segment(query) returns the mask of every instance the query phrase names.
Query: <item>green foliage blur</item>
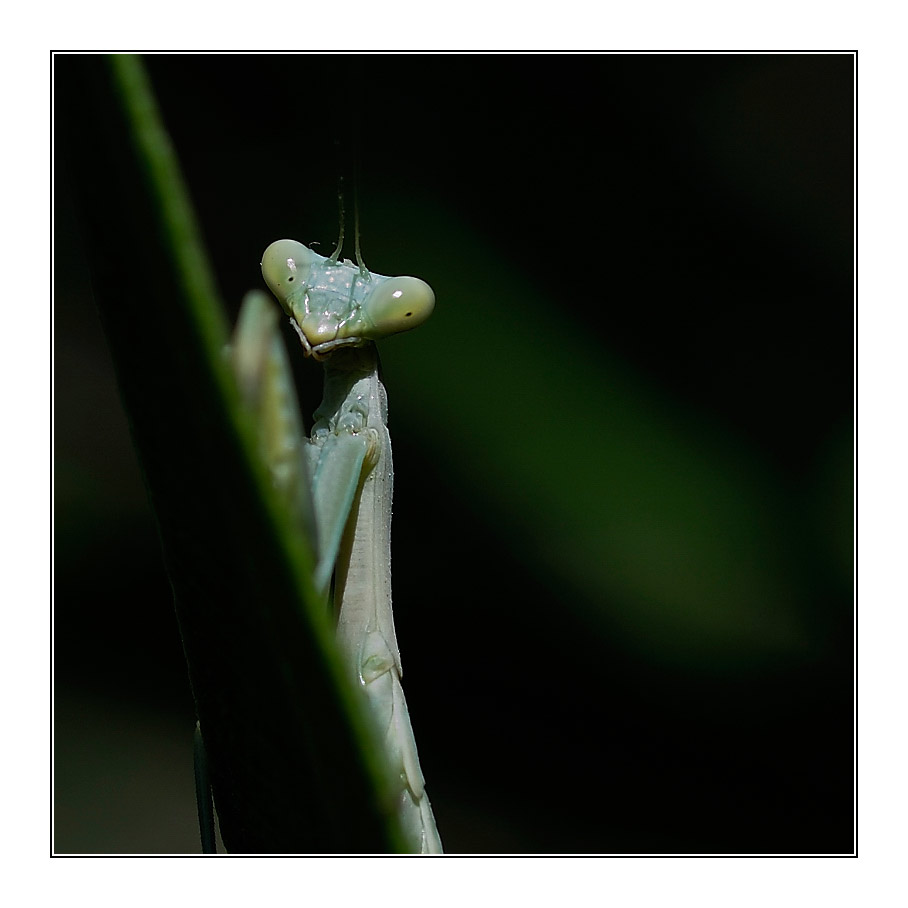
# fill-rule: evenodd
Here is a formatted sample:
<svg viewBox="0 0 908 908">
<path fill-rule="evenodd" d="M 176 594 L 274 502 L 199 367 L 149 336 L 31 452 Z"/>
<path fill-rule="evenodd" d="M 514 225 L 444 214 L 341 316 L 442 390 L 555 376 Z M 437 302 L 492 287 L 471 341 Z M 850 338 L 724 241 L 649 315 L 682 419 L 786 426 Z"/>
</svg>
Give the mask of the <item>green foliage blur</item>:
<svg viewBox="0 0 908 908">
<path fill-rule="evenodd" d="M 282 236 L 334 248 L 338 170 L 350 181 L 356 155 L 363 252 L 372 271 L 424 277 L 437 293 L 431 322 L 381 346 L 395 460 L 394 598 L 406 690 L 429 789 L 446 851 L 482 853 L 846 853 L 852 852 L 853 406 L 853 57 L 842 55 L 514 56 L 151 56 L 146 62 L 196 205 L 223 295 L 236 309 L 245 290 L 261 285 L 259 255 Z M 192 706 L 168 587 L 95 316 L 65 175 L 58 173 L 55 340 L 57 847 L 59 851 L 194 851 L 191 761 Z M 307 413 L 319 400 L 319 370 L 301 362 L 299 379 Z M 147 760 L 147 741 L 173 741 L 170 756 Z M 64 79 L 72 58 L 56 57 L 55 78 Z"/>
</svg>

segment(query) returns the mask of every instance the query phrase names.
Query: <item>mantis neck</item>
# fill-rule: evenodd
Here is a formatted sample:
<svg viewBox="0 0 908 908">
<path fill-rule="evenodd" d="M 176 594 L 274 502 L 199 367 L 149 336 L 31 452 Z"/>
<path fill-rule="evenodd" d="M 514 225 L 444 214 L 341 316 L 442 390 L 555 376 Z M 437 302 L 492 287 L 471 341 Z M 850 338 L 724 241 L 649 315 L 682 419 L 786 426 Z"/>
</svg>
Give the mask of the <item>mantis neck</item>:
<svg viewBox="0 0 908 908">
<path fill-rule="evenodd" d="M 361 347 L 348 347 L 338 349 L 323 361 L 324 369 L 324 389 L 322 402 L 314 414 L 315 421 L 326 420 L 333 430 L 338 420 L 348 413 L 357 411 L 357 398 L 362 399 L 363 392 L 370 393 L 373 380 L 378 383 L 378 355 L 374 343 L 368 343 Z M 370 410 L 370 400 L 367 396 L 363 401 Z"/>
<path fill-rule="evenodd" d="M 400 661 L 391 608 L 390 533 L 393 488 L 393 469 L 390 438 L 387 427 L 387 395 L 378 375 L 378 357 L 374 344 L 338 350 L 325 363 L 325 397 L 315 416 L 328 419 L 334 432 L 347 426 L 352 432 L 367 432 L 372 441 L 338 554 L 335 576 L 334 604 L 339 642 L 350 658 L 349 665 L 356 666 L 358 683 L 363 684 L 364 661 L 376 656 L 375 647 L 380 641 L 390 663 L 400 672 Z"/>
</svg>

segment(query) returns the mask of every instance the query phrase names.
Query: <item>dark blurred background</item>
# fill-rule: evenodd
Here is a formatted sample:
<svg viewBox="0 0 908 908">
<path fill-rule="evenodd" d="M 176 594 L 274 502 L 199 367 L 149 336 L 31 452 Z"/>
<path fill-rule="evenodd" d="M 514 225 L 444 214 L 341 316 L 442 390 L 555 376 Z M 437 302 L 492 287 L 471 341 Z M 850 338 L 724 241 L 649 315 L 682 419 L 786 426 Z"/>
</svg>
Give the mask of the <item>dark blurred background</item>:
<svg viewBox="0 0 908 908">
<path fill-rule="evenodd" d="M 290 236 L 329 253 L 337 236 L 336 178 L 357 158 L 364 261 L 379 274 L 418 274 L 436 289 L 437 309 L 428 325 L 381 347 L 395 456 L 394 593 L 405 686 L 438 825 L 448 851 L 514 853 L 850 853 L 853 849 L 852 551 L 853 523 L 853 59 L 851 55 L 756 55 L 484 56 L 150 56 L 146 63 L 187 179 L 231 317 L 247 289 L 260 286 L 259 255 L 273 239 Z M 65 171 L 57 170 L 55 252 L 55 847 L 58 852 L 198 852 L 191 762 L 193 707 L 167 579 L 96 312 Z M 320 372 L 306 363 L 299 370 L 307 413 L 320 399 Z M 57 56 L 54 77 L 64 79 L 77 58 Z"/>
</svg>

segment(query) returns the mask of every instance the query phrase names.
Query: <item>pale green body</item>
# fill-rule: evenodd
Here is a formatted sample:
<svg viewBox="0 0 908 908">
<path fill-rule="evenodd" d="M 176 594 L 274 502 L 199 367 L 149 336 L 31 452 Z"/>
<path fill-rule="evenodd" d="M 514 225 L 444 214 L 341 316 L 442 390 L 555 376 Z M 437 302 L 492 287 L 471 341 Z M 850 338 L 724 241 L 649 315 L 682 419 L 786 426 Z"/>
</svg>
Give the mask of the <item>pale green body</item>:
<svg viewBox="0 0 908 908">
<path fill-rule="evenodd" d="M 276 310 L 263 294 L 250 294 L 244 302 L 230 356 L 246 401 L 256 414 L 265 459 L 278 490 L 293 503 L 293 511 L 317 554 L 316 587 L 327 597 L 332 587 L 338 642 L 354 683 L 363 691 L 384 742 L 390 765 L 400 780 L 399 815 L 412 850 L 419 853 L 441 853 L 441 845 L 427 795 L 400 678 L 402 673 L 391 607 L 390 536 L 393 471 L 390 439 L 387 428 L 387 395 L 378 375 L 378 359 L 373 340 L 420 325 L 431 314 L 435 298 L 427 284 L 415 278 L 386 278 L 344 261 L 326 258 L 291 240 L 273 243 L 262 257 L 263 276 L 289 316 L 306 353 L 324 362 L 325 390 L 309 439 L 304 436 L 286 352 L 279 334 Z"/>
</svg>

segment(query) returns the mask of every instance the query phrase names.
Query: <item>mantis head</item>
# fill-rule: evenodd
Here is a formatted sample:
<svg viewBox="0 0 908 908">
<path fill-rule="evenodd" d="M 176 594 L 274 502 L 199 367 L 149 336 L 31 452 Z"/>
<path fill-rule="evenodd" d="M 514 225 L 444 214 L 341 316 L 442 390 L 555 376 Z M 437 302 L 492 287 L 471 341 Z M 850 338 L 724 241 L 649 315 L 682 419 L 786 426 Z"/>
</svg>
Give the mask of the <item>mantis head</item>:
<svg viewBox="0 0 908 908">
<path fill-rule="evenodd" d="M 306 351 L 320 358 L 342 345 L 359 345 L 418 327 L 432 314 L 435 302 L 434 293 L 427 283 L 415 277 L 387 277 L 371 273 L 347 260 L 337 261 L 321 256 L 297 241 L 285 239 L 272 243 L 264 252 L 261 265 L 265 281 L 284 309 L 295 323 Z"/>
</svg>

